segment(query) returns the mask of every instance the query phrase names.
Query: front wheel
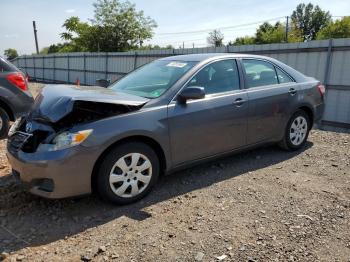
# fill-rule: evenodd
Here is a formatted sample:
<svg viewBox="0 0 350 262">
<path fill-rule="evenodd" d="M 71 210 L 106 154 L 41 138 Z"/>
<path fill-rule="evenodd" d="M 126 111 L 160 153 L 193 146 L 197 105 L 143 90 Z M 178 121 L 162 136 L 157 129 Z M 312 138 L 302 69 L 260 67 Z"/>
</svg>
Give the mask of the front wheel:
<svg viewBox="0 0 350 262">
<path fill-rule="evenodd" d="M 310 124 L 310 120 L 307 114 L 302 110 L 300 110 L 293 114 L 288 123 L 286 128 L 284 138 L 279 144 L 283 149 L 290 150 L 290 151 L 297 150 L 303 147 L 305 144 L 307 140 L 309 133 L 311 125 Z"/>
<path fill-rule="evenodd" d="M 115 147 L 108 153 L 102 162 L 99 170 L 97 182 L 97 189 L 100 196 L 106 200 L 116 204 L 128 204 L 136 201 L 148 194 L 158 179 L 159 173 L 159 160 L 156 154 L 152 148 L 144 143 L 134 142 L 130 142 Z"/>
</svg>

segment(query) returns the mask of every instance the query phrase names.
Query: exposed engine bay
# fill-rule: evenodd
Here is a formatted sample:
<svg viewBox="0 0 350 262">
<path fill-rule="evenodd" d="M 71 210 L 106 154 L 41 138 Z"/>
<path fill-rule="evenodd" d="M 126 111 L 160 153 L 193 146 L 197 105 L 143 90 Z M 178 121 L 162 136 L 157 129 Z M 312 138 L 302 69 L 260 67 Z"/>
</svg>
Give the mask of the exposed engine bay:
<svg viewBox="0 0 350 262">
<path fill-rule="evenodd" d="M 51 143 L 55 136 L 60 133 L 68 130 L 77 125 L 97 121 L 106 118 L 139 110 L 148 100 L 144 98 L 122 94 L 118 94 L 110 90 L 95 88 L 86 88 L 82 90 L 78 87 L 64 86 L 47 86 L 35 100 L 33 110 L 25 117 L 20 120 L 14 127 L 13 134 L 9 134 L 9 140 L 8 142 L 13 150 L 21 150 L 27 153 L 34 153 L 41 143 L 47 144 Z"/>
<path fill-rule="evenodd" d="M 70 128 L 75 125 L 85 123 L 91 122 L 110 117 L 130 112 L 135 111 L 141 108 L 143 106 L 135 106 L 115 104 L 98 102 L 86 101 L 75 101 L 71 111 L 56 122 L 49 122 L 47 118 L 42 118 L 33 114 L 28 119 L 48 124 L 57 132 Z"/>
</svg>

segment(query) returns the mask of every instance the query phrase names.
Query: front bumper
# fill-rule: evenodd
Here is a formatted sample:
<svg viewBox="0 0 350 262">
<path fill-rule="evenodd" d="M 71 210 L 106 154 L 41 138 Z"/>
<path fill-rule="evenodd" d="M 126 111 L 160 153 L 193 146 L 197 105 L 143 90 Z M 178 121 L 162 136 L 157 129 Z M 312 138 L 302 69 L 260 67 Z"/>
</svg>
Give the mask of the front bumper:
<svg viewBox="0 0 350 262">
<path fill-rule="evenodd" d="M 44 152 L 26 153 L 22 151 L 13 151 L 8 148 L 7 153 L 8 160 L 13 169 L 13 173 L 25 186 L 31 193 L 47 198 L 57 199 L 87 194 L 91 193 L 91 176 L 95 162 L 97 158 L 94 154 L 95 150 L 82 146 L 77 146 L 68 149 L 49 152 Z"/>
</svg>

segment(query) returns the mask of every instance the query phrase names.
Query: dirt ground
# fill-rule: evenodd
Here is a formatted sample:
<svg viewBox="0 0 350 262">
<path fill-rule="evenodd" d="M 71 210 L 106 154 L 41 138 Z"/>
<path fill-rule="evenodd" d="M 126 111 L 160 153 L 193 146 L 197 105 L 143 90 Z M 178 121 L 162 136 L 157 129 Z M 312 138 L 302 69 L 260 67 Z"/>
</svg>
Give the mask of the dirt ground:
<svg viewBox="0 0 350 262">
<path fill-rule="evenodd" d="M 102 202 L 95 196 L 63 200 L 45 200 L 26 193 L 13 182 L 5 154 L 5 141 L 0 142 L 0 251 L 2 259 L 10 261 L 177 261 L 350 261 L 350 135 L 313 130 L 305 149 L 298 152 L 285 152 L 274 146 L 258 149 L 224 158 L 161 178 L 152 193 L 140 202 L 126 206 L 115 206 Z"/>
</svg>

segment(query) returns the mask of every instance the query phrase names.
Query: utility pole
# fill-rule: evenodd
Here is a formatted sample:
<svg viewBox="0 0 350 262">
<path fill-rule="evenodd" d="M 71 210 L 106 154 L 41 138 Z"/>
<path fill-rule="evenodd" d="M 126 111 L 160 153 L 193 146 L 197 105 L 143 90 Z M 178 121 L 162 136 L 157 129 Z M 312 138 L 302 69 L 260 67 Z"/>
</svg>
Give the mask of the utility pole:
<svg viewBox="0 0 350 262">
<path fill-rule="evenodd" d="M 286 17 L 286 21 L 285 36 L 285 42 L 288 43 L 288 38 L 289 24 L 289 16 Z"/>
<path fill-rule="evenodd" d="M 183 48 L 184 50 L 184 45 L 185 45 L 183 41 L 182 49 Z"/>
<path fill-rule="evenodd" d="M 36 53 L 39 54 L 38 40 L 37 35 L 36 23 L 37 22 L 33 21 L 33 26 L 35 41 L 36 49 Z"/>
</svg>

